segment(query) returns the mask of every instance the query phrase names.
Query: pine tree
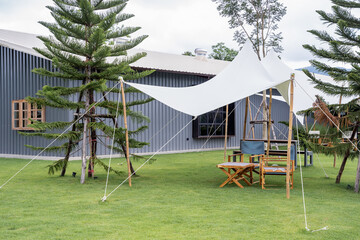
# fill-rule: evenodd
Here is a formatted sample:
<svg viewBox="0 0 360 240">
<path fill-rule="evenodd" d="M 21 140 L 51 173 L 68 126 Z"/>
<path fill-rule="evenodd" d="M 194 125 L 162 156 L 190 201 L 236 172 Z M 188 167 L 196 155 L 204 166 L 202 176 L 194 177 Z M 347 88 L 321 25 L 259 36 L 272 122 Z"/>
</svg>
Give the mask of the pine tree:
<svg viewBox="0 0 360 240">
<path fill-rule="evenodd" d="M 360 28 L 360 19 L 353 15 L 352 11 L 360 8 L 360 1 L 342 0 L 330 0 L 334 4 L 332 7 L 332 13 L 327 13 L 321 10 L 317 11 L 322 21 L 329 26 L 335 26 L 335 32 L 332 34 L 326 31 L 308 30 L 329 48 L 321 48 L 311 45 L 304 45 L 304 48 L 309 50 L 315 56 L 326 61 L 325 63 L 318 60 L 310 60 L 311 63 L 317 70 L 328 73 L 334 80 L 337 84 L 333 84 L 316 79 L 312 74 L 305 70 L 304 72 L 311 78 L 317 88 L 328 94 L 341 97 L 345 96 L 355 98 L 349 104 L 338 104 L 336 112 L 346 112 L 348 118 L 351 123 L 353 133 L 351 139 L 353 140 L 359 126 L 359 119 L 360 109 L 357 103 L 360 95 L 360 56 L 358 50 L 360 46 L 359 36 L 358 32 Z M 336 179 L 336 183 L 340 183 L 341 177 L 346 164 L 347 160 L 351 153 L 353 146 L 349 144 L 344 154 L 344 158 L 340 168 Z M 339 67 L 330 66 L 327 62 L 344 63 L 351 66 L 350 70 Z"/>
<path fill-rule="evenodd" d="M 45 45 L 45 49 L 35 48 L 36 51 L 52 61 L 52 69 L 37 68 L 32 71 L 46 77 L 63 79 L 63 81 L 74 82 L 75 87 L 44 86 L 38 93 L 36 97 L 27 97 L 28 101 L 40 105 L 75 112 L 72 120 L 68 122 L 34 122 L 29 126 L 37 130 L 42 130 L 23 134 L 33 136 L 39 136 L 51 139 L 59 137 L 64 143 L 49 147 L 47 151 L 59 151 L 64 153 L 64 158 L 49 166 L 49 174 L 61 170 L 61 176 L 64 176 L 70 155 L 74 152 L 82 140 L 84 144 L 89 141 L 90 155 L 88 169 L 88 176 L 93 176 L 94 165 L 98 164 L 107 169 L 107 165 L 97 158 L 97 146 L 107 137 L 112 138 L 116 116 L 118 88 L 111 88 L 118 83 L 119 76 L 128 81 L 142 78 L 152 73 L 152 71 L 137 72 L 129 67 L 130 64 L 145 56 L 145 53 L 139 53 L 132 56 L 127 56 L 127 51 L 141 43 L 148 36 L 139 36 L 119 45 L 108 44 L 117 38 L 128 37 L 141 28 L 137 27 L 126 27 L 119 24 L 135 15 L 122 13 L 128 0 L 53 0 L 54 6 L 47 6 L 56 23 L 39 22 L 51 32 L 52 36 L 46 37 L 38 37 Z M 140 122 L 149 121 L 147 117 L 138 112 L 132 111 L 131 107 L 147 103 L 153 99 L 147 98 L 127 103 L 127 114 L 132 120 Z M 116 123 L 115 139 L 116 145 L 114 149 L 119 152 L 125 154 L 125 129 L 120 127 Z M 136 140 L 134 136 L 148 127 L 144 125 L 137 129 L 129 132 L 130 140 L 130 148 L 140 148 L 147 144 Z M 135 94 L 139 92 L 132 88 L 125 88 L 125 94 Z M 59 133 L 77 121 L 70 130 L 63 135 Z M 119 104 L 119 115 L 123 114 L 122 102 Z M 88 134 L 88 139 L 83 139 L 83 131 Z M 103 96 L 103 100 L 95 105 L 96 100 Z M 29 146 L 40 151 L 43 147 Z M 109 90 L 114 97 L 105 96 Z M 79 119 L 83 113 L 86 113 L 83 118 Z"/>
</svg>

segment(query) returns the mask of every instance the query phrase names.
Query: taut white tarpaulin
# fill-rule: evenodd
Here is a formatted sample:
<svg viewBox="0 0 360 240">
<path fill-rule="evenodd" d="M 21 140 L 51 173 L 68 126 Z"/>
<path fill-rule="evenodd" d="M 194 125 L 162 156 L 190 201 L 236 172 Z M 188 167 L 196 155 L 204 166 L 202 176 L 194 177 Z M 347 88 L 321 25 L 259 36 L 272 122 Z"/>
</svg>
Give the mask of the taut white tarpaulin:
<svg viewBox="0 0 360 240">
<path fill-rule="evenodd" d="M 315 88 L 313 84 L 310 82 L 308 77 L 301 71 L 295 71 L 286 65 L 277 57 L 275 53 L 270 52 L 262 62 L 263 65 L 270 75 L 274 78 L 284 79 L 289 73 L 293 72 L 295 73 L 294 94 L 294 113 L 298 113 L 296 112 L 307 109 L 312 107 L 317 95 L 324 97 L 326 102 L 332 104 L 339 104 L 339 96 L 332 96 L 325 93 Z M 277 88 L 285 100 L 285 101 L 289 103 L 287 96 L 288 90 L 288 82 L 278 85 Z M 316 78 L 320 79 L 325 82 L 336 84 L 334 80 L 330 77 L 324 75 L 316 74 Z M 343 102 L 347 102 L 351 99 L 344 97 L 343 96 Z M 298 120 L 302 118 L 298 116 Z"/>
<path fill-rule="evenodd" d="M 221 72 L 209 81 L 195 86 L 178 88 L 170 87 L 163 87 L 125 82 L 127 84 L 134 87 L 174 109 L 192 116 L 197 116 L 234 102 L 264 90 L 280 85 L 290 79 L 290 73 L 280 77 L 274 78 L 277 73 L 269 73 L 269 70 L 264 67 L 255 54 L 249 42 L 244 45 L 242 50 L 232 62 Z"/>
</svg>

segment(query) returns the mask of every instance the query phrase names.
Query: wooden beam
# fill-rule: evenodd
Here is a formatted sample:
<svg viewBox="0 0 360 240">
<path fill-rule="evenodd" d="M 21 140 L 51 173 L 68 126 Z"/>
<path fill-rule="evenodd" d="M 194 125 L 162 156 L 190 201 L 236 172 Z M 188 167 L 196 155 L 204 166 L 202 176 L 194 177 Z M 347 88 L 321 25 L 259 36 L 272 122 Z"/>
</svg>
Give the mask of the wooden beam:
<svg viewBox="0 0 360 240">
<path fill-rule="evenodd" d="M 287 152 L 287 161 L 286 180 L 286 195 L 289 200 L 290 197 L 290 164 L 291 144 L 292 135 L 293 117 L 293 102 L 294 88 L 294 84 L 293 82 L 295 77 L 295 73 L 291 75 L 290 90 L 290 100 L 289 119 L 289 129 L 288 133 Z"/>
<path fill-rule="evenodd" d="M 125 96 L 123 83 L 123 79 L 121 78 L 120 77 L 121 84 L 121 88 L 123 107 L 123 112 L 125 129 L 126 145 L 126 156 L 128 172 L 129 184 L 130 188 L 132 186 L 131 181 L 131 171 L 130 167 L 129 150 L 129 142 L 128 129 L 127 122 L 126 107 Z"/>
<path fill-rule="evenodd" d="M 243 131 L 243 141 L 246 137 L 246 125 L 247 121 L 248 109 L 249 101 L 249 97 L 246 98 L 245 114 L 244 122 Z"/>
<path fill-rule="evenodd" d="M 272 88 L 270 88 L 269 91 L 270 91 L 269 108 L 268 122 L 267 135 L 267 152 L 266 154 L 268 158 L 269 156 L 270 145 L 270 141 L 271 135 L 270 137 L 271 123 L 272 123 L 271 119 L 272 103 Z"/>
</svg>

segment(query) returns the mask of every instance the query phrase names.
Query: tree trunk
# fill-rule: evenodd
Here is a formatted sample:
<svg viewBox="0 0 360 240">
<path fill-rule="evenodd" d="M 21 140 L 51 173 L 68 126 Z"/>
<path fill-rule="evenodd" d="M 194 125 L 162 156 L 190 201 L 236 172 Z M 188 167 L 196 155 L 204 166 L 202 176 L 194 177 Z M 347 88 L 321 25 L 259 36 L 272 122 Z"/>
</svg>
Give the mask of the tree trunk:
<svg viewBox="0 0 360 240">
<path fill-rule="evenodd" d="M 87 166 L 87 161 L 86 157 L 87 151 L 86 146 L 87 134 L 89 118 L 86 116 L 84 116 L 83 119 L 84 124 L 83 133 L 83 140 L 82 145 L 83 143 L 82 150 L 82 163 L 81 179 L 80 181 L 82 185 L 85 181 L 86 171 Z M 84 110 L 84 114 L 86 114 L 88 112 L 90 103 L 90 92 L 89 90 L 85 90 L 84 93 L 86 101 Z M 85 80 L 85 84 L 87 84 L 91 82 L 91 77 L 90 79 L 91 71 L 91 67 L 89 66 L 88 65 L 85 71 L 86 76 Z M 91 60 L 92 59 L 87 58 L 85 62 L 87 63 L 87 62 Z M 91 136 L 89 136 L 89 139 L 91 139 Z"/>
<path fill-rule="evenodd" d="M 359 189 L 360 173 L 360 153 L 359 155 L 357 169 L 356 178 L 354 188 L 355 193 L 359 193 Z"/>
<path fill-rule="evenodd" d="M 94 160 L 96 159 L 97 143 L 97 137 L 96 130 L 92 128 L 90 128 L 89 144 L 90 148 L 90 157 L 88 167 L 88 177 L 94 177 Z M 94 103 L 94 98 L 93 91 L 90 91 L 89 94 L 89 103 L 90 105 Z M 89 112 L 90 116 L 91 115 L 95 114 L 95 108 L 92 108 Z M 96 122 L 96 119 L 94 118 L 90 118 L 91 123 L 92 122 Z"/>
<path fill-rule="evenodd" d="M 72 148 L 73 142 L 72 140 L 69 140 L 67 150 L 66 149 L 66 154 L 64 160 L 64 164 L 62 168 L 61 175 L 59 176 L 63 177 L 65 175 L 67 167 L 68 162 Z M 77 121 L 79 116 L 80 110 L 80 108 L 77 108 L 76 111 L 76 115 L 74 117 L 73 122 Z M 83 93 L 80 93 L 79 95 L 78 102 L 81 102 L 83 95 Z M 75 123 L 72 127 L 72 131 L 75 131 L 76 129 L 76 125 Z M 83 83 L 84 85 L 84 82 Z"/>
<path fill-rule="evenodd" d="M 129 161 L 130 163 L 130 168 L 131 174 L 135 176 L 136 174 L 134 168 L 133 168 L 131 160 Z M 125 157 L 126 158 L 127 158 L 126 147 L 126 146 L 122 144 L 121 147 L 124 153 Z"/>
<path fill-rule="evenodd" d="M 344 158 L 340 167 L 339 172 L 337 176 L 335 184 L 336 183 L 340 183 L 342 174 L 344 170 L 347 160 L 350 154 L 350 150 L 351 146 L 346 152 Z M 356 121 L 356 124 L 354 128 L 351 136 L 349 140 L 350 140 L 350 142 L 353 140 L 357 132 L 358 128 L 358 124 Z"/>
<path fill-rule="evenodd" d="M 80 183 L 83 184 L 84 184 L 85 180 L 87 164 L 86 153 L 86 147 L 87 129 L 87 120 L 88 119 L 84 118 L 83 139 L 82 144 L 82 161 L 81 178 Z M 85 109 L 86 112 L 88 106 Z"/>
</svg>

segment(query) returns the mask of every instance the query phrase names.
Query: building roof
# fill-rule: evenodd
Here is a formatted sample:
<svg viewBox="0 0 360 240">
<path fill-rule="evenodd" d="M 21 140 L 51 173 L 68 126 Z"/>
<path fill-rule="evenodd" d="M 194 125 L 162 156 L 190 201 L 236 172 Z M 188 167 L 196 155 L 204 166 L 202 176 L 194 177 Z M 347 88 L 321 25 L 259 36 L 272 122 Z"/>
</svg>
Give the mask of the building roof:
<svg viewBox="0 0 360 240">
<path fill-rule="evenodd" d="M 199 75 L 212 76 L 216 75 L 224 69 L 229 63 L 226 61 L 188 56 L 152 51 L 141 49 L 133 49 L 128 51 L 129 56 L 130 55 L 141 52 L 147 53 L 147 56 L 130 65 L 133 67 L 144 69 L 153 69 L 162 71 L 194 74 Z M 38 39 L 36 34 L 25 33 L 8 30 L 0 29 L 0 45 L 36 56 L 45 58 L 43 56 L 35 51 L 32 47 L 44 48 L 42 41 Z"/>
</svg>

